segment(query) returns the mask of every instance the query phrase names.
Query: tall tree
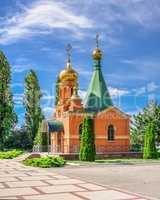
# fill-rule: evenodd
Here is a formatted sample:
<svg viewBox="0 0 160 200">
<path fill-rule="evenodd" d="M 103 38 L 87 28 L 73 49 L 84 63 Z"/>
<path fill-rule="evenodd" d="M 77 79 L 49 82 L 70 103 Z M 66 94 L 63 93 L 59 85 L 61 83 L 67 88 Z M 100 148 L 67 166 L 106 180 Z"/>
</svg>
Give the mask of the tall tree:
<svg viewBox="0 0 160 200">
<path fill-rule="evenodd" d="M 38 79 L 36 73 L 32 70 L 30 70 L 26 76 L 25 79 L 25 88 L 24 97 L 25 115 L 25 127 L 29 137 L 30 137 L 31 142 L 31 146 L 33 146 L 33 144 L 35 137 L 38 133 L 38 129 L 41 123 L 43 118 L 44 118 L 42 112 L 40 105 L 40 102 L 42 95 L 40 88 Z"/>
<path fill-rule="evenodd" d="M 94 161 L 95 159 L 96 152 L 95 147 L 95 143 L 94 128 L 93 119 L 91 117 L 87 116 L 84 119 L 82 126 L 82 134 L 80 144 L 80 150 L 79 159 L 83 161 Z"/>
<path fill-rule="evenodd" d="M 13 128 L 17 121 L 17 119 L 16 115 L 14 111 L 14 106 L 13 99 L 10 87 L 11 81 L 11 73 L 10 66 L 5 56 L 1 50 L 0 53 L 0 149 L 4 149 L 4 143 L 6 139 L 11 133 Z"/>
<path fill-rule="evenodd" d="M 131 130 L 131 142 L 134 147 L 136 146 L 137 147 L 143 146 L 144 142 L 144 138 L 146 130 L 146 128 L 150 122 L 154 123 L 154 127 L 155 139 L 157 146 L 160 142 L 160 105 L 158 105 L 155 101 L 151 101 L 142 111 L 143 112 L 138 113 L 137 115 L 133 116 L 133 120 Z"/>
<path fill-rule="evenodd" d="M 154 124 L 151 120 L 151 122 L 149 122 L 146 128 L 145 138 L 144 141 L 144 145 L 143 158 L 146 159 L 153 159 L 158 157 L 158 156 L 155 143 L 155 134 L 154 130 L 155 130 Z"/>
</svg>

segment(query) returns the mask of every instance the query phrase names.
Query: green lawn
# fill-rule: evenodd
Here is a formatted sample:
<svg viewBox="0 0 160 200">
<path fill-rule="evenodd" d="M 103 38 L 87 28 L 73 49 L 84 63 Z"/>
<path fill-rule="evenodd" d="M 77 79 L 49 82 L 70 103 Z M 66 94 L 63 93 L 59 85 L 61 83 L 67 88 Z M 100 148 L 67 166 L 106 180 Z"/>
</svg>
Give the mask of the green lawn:
<svg viewBox="0 0 160 200">
<path fill-rule="evenodd" d="M 117 159 L 107 159 L 99 160 L 95 160 L 95 162 L 85 162 L 77 160 L 75 161 L 68 161 L 66 162 L 70 165 L 81 165 L 96 164 L 94 165 L 99 164 L 134 164 L 132 165 L 137 164 L 153 163 L 158 163 L 156 162 L 160 163 L 160 158 L 158 159 L 152 159 L 146 160 L 139 158 L 119 158 Z"/>
</svg>

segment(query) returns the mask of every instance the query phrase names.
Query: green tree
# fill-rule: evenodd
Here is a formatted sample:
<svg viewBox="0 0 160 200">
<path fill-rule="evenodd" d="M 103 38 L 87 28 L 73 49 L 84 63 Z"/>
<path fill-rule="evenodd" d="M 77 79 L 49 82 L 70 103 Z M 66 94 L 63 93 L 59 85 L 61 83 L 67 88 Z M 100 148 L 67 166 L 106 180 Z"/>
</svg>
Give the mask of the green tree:
<svg viewBox="0 0 160 200">
<path fill-rule="evenodd" d="M 31 148 L 31 139 L 27 133 L 26 129 L 24 128 L 26 127 L 20 127 L 22 128 L 17 128 L 13 130 L 12 134 L 10 134 L 5 142 L 5 147 L 8 149 L 19 149 L 30 150 Z"/>
<path fill-rule="evenodd" d="M 80 150 L 79 159 L 83 161 L 94 161 L 95 159 L 96 152 L 95 147 L 95 143 L 94 128 L 93 119 L 91 117 L 87 116 L 86 116 L 83 121 L 82 126 L 82 134 L 80 144 Z"/>
<path fill-rule="evenodd" d="M 39 127 L 38 132 L 38 133 L 35 138 L 34 143 L 35 146 L 39 146 L 42 152 L 46 152 L 48 149 L 48 133 L 46 132 L 44 132 L 43 127 L 44 126 L 43 123 L 44 122 L 42 122 Z"/>
<path fill-rule="evenodd" d="M 4 144 L 7 137 L 11 134 L 12 130 L 15 125 L 17 121 L 17 117 L 14 111 L 14 106 L 13 99 L 10 87 L 11 81 L 11 73 L 10 66 L 5 56 L 1 50 L 0 52 L 0 148 L 2 151 L 5 147 Z"/>
<path fill-rule="evenodd" d="M 59 100 L 59 84 L 60 80 L 58 75 L 56 82 L 55 89 L 55 105 L 57 105 Z"/>
<path fill-rule="evenodd" d="M 25 115 L 25 127 L 31 142 L 31 146 L 33 146 L 33 143 L 35 138 L 38 133 L 39 126 L 42 121 L 43 117 L 42 111 L 40 106 L 40 102 L 42 95 L 40 88 L 38 79 L 35 72 L 32 70 L 31 69 L 27 75 L 26 74 L 25 81 L 25 88 L 24 97 Z"/>
<path fill-rule="evenodd" d="M 145 139 L 144 138 L 144 143 L 143 158 L 146 159 L 153 159 L 158 157 L 158 156 L 155 143 L 155 131 L 154 133 L 155 129 L 154 124 L 153 122 L 149 122 L 146 128 Z"/>
<path fill-rule="evenodd" d="M 158 105 L 155 101 L 151 101 L 142 111 L 143 112 L 137 113 L 139 114 L 133 116 L 132 124 L 131 129 L 131 143 L 134 149 L 138 150 L 142 150 L 142 149 L 144 142 L 144 138 L 146 130 L 146 128 L 151 121 L 154 123 L 155 140 L 157 145 L 160 144 L 160 105 Z"/>
</svg>

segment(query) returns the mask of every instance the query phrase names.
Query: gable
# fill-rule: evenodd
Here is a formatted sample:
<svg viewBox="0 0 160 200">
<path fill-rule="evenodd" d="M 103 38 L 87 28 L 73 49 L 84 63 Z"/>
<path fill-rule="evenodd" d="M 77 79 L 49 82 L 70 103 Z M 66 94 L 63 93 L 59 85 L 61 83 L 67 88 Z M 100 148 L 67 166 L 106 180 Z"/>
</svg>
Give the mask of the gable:
<svg viewBox="0 0 160 200">
<path fill-rule="evenodd" d="M 108 117 L 106 118 L 110 117 L 108 118 L 113 117 L 118 117 L 122 118 L 129 119 L 131 116 L 123 112 L 118 108 L 113 106 L 112 106 L 108 108 L 98 113 L 97 112 L 97 117 Z"/>
</svg>

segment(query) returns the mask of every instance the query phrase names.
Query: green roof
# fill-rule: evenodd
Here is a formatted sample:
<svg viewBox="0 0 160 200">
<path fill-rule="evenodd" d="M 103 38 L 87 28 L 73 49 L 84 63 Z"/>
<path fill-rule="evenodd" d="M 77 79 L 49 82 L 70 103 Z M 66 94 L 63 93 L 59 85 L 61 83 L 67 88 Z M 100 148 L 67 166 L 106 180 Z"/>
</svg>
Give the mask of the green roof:
<svg viewBox="0 0 160 200">
<path fill-rule="evenodd" d="M 64 131 L 64 127 L 62 122 L 57 120 L 51 120 L 47 122 L 49 123 L 48 124 L 49 132 L 59 132 Z"/>
<path fill-rule="evenodd" d="M 113 104 L 110 96 L 104 79 L 103 76 L 101 69 L 100 61 L 95 61 L 94 69 L 90 84 L 84 101 L 84 107 L 87 112 L 98 112 L 103 110 L 111 106 L 113 106 Z"/>
</svg>

